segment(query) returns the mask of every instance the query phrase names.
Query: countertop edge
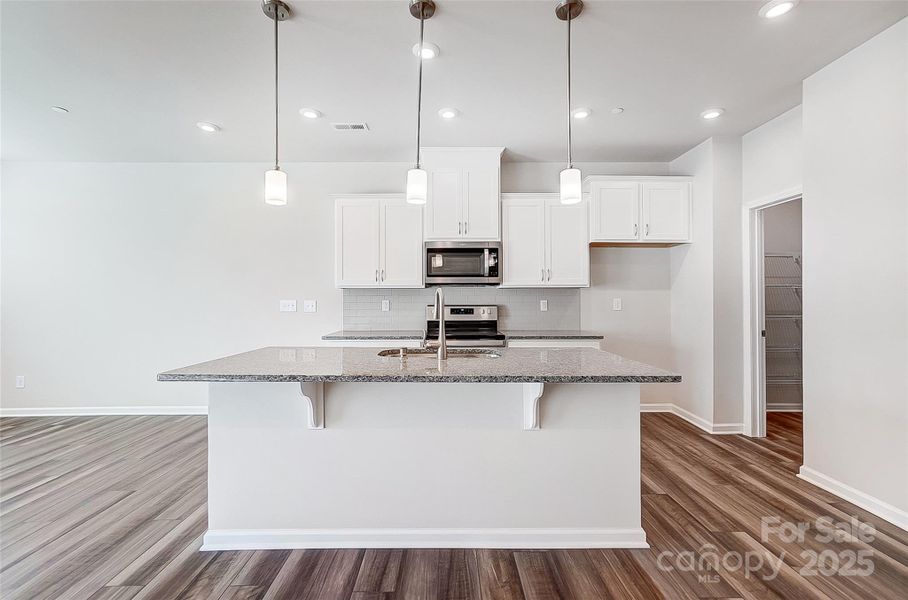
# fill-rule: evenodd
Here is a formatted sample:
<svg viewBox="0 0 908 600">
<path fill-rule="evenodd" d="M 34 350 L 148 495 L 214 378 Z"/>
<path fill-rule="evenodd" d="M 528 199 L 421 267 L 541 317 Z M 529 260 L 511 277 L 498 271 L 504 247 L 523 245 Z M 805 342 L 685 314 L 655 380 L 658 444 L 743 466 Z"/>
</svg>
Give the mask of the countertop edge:
<svg viewBox="0 0 908 600">
<path fill-rule="evenodd" d="M 157 375 L 157 381 L 164 382 L 170 381 L 230 383 L 253 383 L 260 382 L 283 383 L 318 382 L 328 383 L 337 382 L 414 383 L 679 383 L 683 380 L 680 375 L 655 375 L 651 376 L 615 375 L 593 376 L 533 376 L 485 375 L 476 376 L 462 375 L 438 375 L 416 376 L 374 375 L 366 376 L 344 375 L 230 375 L 208 374 L 173 374 L 163 373 Z"/>
<path fill-rule="evenodd" d="M 420 341 L 424 340 L 425 335 L 407 334 L 391 334 L 385 335 L 380 332 L 362 332 L 342 335 L 333 333 L 322 335 L 320 340 L 329 341 L 368 341 L 391 340 L 415 340 Z M 575 333 L 568 332 L 560 333 L 533 334 L 529 333 L 510 333 L 504 330 L 505 340 L 539 340 L 550 339 L 573 340 L 603 340 L 605 335 L 599 334 Z"/>
</svg>

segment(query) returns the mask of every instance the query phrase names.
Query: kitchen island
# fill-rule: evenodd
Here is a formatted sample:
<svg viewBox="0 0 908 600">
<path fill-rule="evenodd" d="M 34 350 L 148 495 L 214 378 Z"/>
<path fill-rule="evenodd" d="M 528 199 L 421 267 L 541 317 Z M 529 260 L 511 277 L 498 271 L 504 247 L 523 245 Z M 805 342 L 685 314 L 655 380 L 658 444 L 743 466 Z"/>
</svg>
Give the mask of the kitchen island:
<svg viewBox="0 0 908 600">
<path fill-rule="evenodd" d="M 681 376 L 606 352 L 588 348 L 504 348 L 473 354 L 451 349 L 445 362 L 430 354 L 380 353 L 374 348 L 310 348 L 270 347 L 162 373 L 159 381 L 209 381 L 209 523 L 203 550 L 348 547 L 497 547 L 508 548 L 647 547 L 641 523 L 639 385 L 678 382 Z"/>
</svg>

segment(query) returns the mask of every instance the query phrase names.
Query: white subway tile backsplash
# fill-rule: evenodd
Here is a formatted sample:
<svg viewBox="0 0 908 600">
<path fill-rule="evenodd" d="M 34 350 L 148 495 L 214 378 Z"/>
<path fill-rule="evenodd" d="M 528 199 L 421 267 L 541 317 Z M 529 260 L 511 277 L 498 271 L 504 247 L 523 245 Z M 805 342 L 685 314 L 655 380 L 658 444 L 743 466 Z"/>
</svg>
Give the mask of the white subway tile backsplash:
<svg viewBox="0 0 908 600">
<path fill-rule="evenodd" d="M 580 329 L 580 290 L 567 288 L 523 289 L 507 289 L 476 287 L 444 287 L 446 304 L 495 304 L 499 306 L 499 320 L 501 329 Z M 422 329 L 425 325 L 425 306 L 433 302 L 435 288 L 420 289 L 344 289 L 343 318 L 344 329 L 373 330 Z M 391 300 L 391 311 L 381 311 L 381 300 Z M 540 299 L 548 300 L 548 312 L 539 311 Z"/>
</svg>

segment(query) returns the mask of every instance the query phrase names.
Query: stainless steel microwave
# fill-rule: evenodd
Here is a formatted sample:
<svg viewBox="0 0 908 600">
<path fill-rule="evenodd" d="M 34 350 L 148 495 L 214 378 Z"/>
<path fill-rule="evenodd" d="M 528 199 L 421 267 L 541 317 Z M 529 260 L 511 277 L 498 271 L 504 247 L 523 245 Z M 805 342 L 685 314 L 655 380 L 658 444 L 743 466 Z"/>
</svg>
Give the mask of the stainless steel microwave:
<svg viewBox="0 0 908 600">
<path fill-rule="evenodd" d="M 500 268 L 501 242 L 474 242 L 432 241 L 425 243 L 425 285 L 497 285 L 501 284 Z"/>
</svg>

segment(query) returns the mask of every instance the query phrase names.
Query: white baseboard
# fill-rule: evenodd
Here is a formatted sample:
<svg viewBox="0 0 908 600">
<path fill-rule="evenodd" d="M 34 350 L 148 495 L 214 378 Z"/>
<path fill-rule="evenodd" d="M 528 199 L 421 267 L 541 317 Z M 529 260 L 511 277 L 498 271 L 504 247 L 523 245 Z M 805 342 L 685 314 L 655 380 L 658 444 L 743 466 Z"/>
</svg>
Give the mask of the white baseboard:
<svg viewBox="0 0 908 600">
<path fill-rule="evenodd" d="M 494 528 L 472 529 L 277 529 L 255 530 L 209 530 L 205 533 L 201 551 L 288 549 L 346 548 L 496 548 L 519 549 L 610 548 L 649 548 L 643 528 L 623 529 L 570 528 Z"/>
<path fill-rule="evenodd" d="M 103 416 L 108 415 L 112 416 L 119 415 L 208 415 L 208 406 L 191 405 L 189 406 L 122 406 L 100 407 L 52 407 L 30 408 L 0 408 L 0 417 L 27 417 L 50 416 Z"/>
<path fill-rule="evenodd" d="M 767 412 L 803 412 L 803 407 L 802 403 L 778 403 L 776 404 L 767 404 L 766 409 Z"/>
<path fill-rule="evenodd" d="M 802 465 L 797 476 L 802 479 L 870 512 L 903 529 L 908 530 L 908 511 L 903 510 L 813 469 Z"/>
<path fill-rule="evenodd" d="M 641 404 L 641 412 L 665 412 L 674 414 L 694 425 L 707 433 L 718 435 L 733 434 L 743 434 L 743 423 L 713 423 L 702 418 L 689 411 L 671 403 L 653 403 L 651 404 Z"/>
</svg>

